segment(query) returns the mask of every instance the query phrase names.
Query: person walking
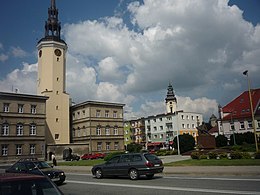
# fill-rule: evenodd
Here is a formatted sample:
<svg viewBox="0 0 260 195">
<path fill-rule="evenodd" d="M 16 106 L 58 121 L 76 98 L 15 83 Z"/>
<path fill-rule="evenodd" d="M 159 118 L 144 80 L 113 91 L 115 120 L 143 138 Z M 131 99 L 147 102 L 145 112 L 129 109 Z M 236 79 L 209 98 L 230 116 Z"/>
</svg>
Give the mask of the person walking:
<svg viewBox="0 0 260 195">
<path fill-rule="evenodd" d="M 52 158 L 53 166 L 57 166 L 57 163 L 54 152 L 51 157 Z"/>
</svg>

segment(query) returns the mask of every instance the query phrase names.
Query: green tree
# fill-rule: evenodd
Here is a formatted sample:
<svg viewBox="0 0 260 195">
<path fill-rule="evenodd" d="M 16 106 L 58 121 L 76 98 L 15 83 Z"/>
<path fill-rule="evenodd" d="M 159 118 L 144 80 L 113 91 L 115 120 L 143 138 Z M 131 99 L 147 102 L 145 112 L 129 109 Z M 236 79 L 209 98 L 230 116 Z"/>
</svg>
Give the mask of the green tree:
<svg viewBox="0 0 260 195">
<path fill-rule="evenodd" d="M 138 152 L 140 152 L 142 149 L 142 145 L 134 143 L 131 143 L 127 145 L 127 151 L 131 153 Z"/>
<path fill-rule="evenodd" d="M 182 134 L 184 135 L 179 135 L 179 139 L 180 153 L 185 153 L 185 152 L 193 150 L 195 146 L 195 141 L 194 137 L 188 134 Z M 177 137 L 175 137 L 173 141 L 174 143 L 174 148 L 176 149 L 178 148 L 177 143 Z"/>
<path fill-rule="evenodd" d="M 219 135 L 215 138 L 216 142 L 216 146 L 219 147 L 227 146 L 228 140 L 227 136 L 226 138 L 225 135 Z"/>
</svg>

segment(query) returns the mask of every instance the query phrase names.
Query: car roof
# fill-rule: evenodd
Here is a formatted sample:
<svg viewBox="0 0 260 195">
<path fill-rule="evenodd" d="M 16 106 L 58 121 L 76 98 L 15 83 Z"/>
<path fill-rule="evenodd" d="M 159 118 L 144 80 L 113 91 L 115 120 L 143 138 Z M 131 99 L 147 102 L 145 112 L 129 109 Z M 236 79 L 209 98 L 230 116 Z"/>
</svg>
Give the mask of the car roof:
<svg viewBox="0 0 260 195">
<path fill-rule="evenodd" d="M 45 178 L 45 176 L 41 175 L 28 174 L 18 173 L 0 173 L 0 183 L 3 182 L 16 181 L 33 180 L 40 180 Z"/>
</svg>

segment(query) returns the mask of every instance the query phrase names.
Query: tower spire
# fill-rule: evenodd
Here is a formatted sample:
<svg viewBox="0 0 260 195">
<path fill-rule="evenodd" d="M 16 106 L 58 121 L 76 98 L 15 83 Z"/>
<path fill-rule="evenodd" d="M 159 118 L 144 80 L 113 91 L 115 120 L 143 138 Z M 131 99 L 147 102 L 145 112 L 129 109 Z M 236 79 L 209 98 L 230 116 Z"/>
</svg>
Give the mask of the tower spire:
<svg viewBox="0 0 260 195">
<path fill-rule="evenodd" d="M 41 40 L 51 40 L 55 41 L 64 42 L 60 37 L 61 26 L 58 17 L 58 8 L 57 10 L 55 0 L 51 0 L 50 5 L 50 7 L 48 9 L 48 18 L 45 22 L 45 37 Z"/>
<path fill-rule="evenodd" d="M 167 114 L 168 113 L 175 113 L 177 110 L 177 100 L 175 96 L 173 88 L 170 82 L 167 89 L 167 94 L 165 99 L 166 105 Z"/>
</svg>

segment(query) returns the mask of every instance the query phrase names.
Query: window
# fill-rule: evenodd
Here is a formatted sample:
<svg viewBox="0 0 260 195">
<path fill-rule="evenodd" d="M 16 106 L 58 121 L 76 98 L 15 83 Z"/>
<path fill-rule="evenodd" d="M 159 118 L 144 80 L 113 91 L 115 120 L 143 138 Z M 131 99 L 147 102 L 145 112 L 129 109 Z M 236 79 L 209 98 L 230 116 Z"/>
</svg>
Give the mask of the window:
<svg viewBox="0 0 260 195">
<path fill-rule="evenodd" d="M 163 134 L 160 134 L 160 139 L 163 139 Z"/>
<path fill-rule="evenodd" d="M 114 111 L 113 114 L 113 118 L 117 118 L 117 111 Z"/>
<path fill-rule="evenodd" d="M 230 122 L 230 130 L 235 130 L 235 127 L 233 122 Z"/>
<path fill-rule="evenodd" d="M 114 145 L 114 150 L 119 150 L 119 142 L 115 142 Z"/>
<path fill-rule="evenodd" d="M 194 116 L 191 116 L 192 120 L 194 120 Z"/>
<path fill-rule="evenodd" d="M 36 135 L 36 125 L 35 124 L 31 124 L 30 127 L 30 135 Z"/>
<path fill-rule="evenodd" d="M 98 142 L 97 145 L 97 149 L 98 151 L 102 151 L 102 142 Z"/>
<path fill-rule="evenodd" d="M 9 112 L 9 103 L 4 103 L 3 108 L 3 112 Z"/>
<path fill-rule="evenodd" d="M 154 122 L 156 122 L 156 119 L 153 119 Z"/>
<path fill-rule="evenodd" d="M 108 135 L 110 135 L 110 129 L 108 125 L 105 130 L 105 134 Z"/>
<path fill-rule="evenodd" d="M 16 155 L 21 155 L 22 153 L 22 145 L 18 144 L 20 145 L 16 145 Z"/>
<path fill-rule="evenodd" d="M 257 123 L 259 129 L 260 127 L 260 120 L 257 120 Z"/>
<path fill-rule="evenodd" d="M 55 140 L 59 140 L 59 134 L 55 134 Z"/>
<path fill-rule="evenodd" d="M 252 128 L 252 121 L 248 121 L 248 128 Z"/>
<path fill-rule="evenodd" d="M 106 142 L 106 150 L 110 150 L 110 142 Z"/>
<path fill-rule="evenodd" d="M 114 127 L 114 135 L 118 135 L 118 127 Z"/>
<path fill-rule="evenodd" d="M 72 134 L 73 135 L 71 136 L 76 137 L 76 131 L 73 127 Z"/>
<path fill-rule="evenodd" d="M 192 129 L 196 128 L 195 127 L 195 124 L 192 124 Z"/>
<path fill-rule="evenodd" d="M 31 105 L 31 112 L 32 114 L 36 114 L 36 105 Z"/>
<path fill-rule="evenodd" d="M 56 118 L 56 122 L 60 121 L 58 120 L 60 119 Z"/>
<path fill-rule="evenodd" d="M 162 118 L 158 119 L 161 121 L 162 121 Z"/>
<path fill-rule="evenodd" d="M 154 127 L 154 131 L 157 131 L 157 127 Z"/>
<path fill-rule="evenodd" d="M 17 136 L 19 136 L 23 135 L 23 125 L 22 124 L 18 124 L 16 130 Z"/>
<path fill-rule="evenodd" d="M 245 129 L 244 121 L 242 122 L 240 122 L 240 129 Z"/>
<path fill-rule="evenodd" d="M 5 123 L 4 125 L 3 123 L 2 130 L 2 135 L 5 136 L 9 135 L 9 124 Z"/>
<path fill-rule="evenodd" d="M 125 163 L 131 162 L 131 158 L 130 155 L 122 155 L 120 159 L 120 163 L 124 163 L 127 162 Z"/>
<path fill-rule="evenodd" d="M 30 144 L 30 154 L 35 154 L 35 144 Z"/>
<path fill-rule="evenodd" d="M 185 124 L 182 124 L 182 128 L 185 129 Z"/>
<path fill-rule="evenodd" d="M 128 134 L 128 130 L 125 130 L 125 134 L 127 135 Z"/>
<path fill-rule="evenodd" d="M 190 124 L 187 124 L 187 128 L 189 129 L 190 128 Z"/>
<path fill-rule="evenodd" d="M 105 111 L 105 118 L 108 118 L 109 116 L 109 111 Z"/>
<path fill-rule="evenodd" d="M 99 127 L 97 127 L 96 132 L 97 135 L 101 135 L 101 128 Z"/>
<path fill-rule="evenodd" d="M 187 114 L 186 119 L 189 120 L 189 115 L 188 116 Z"/>
<path fill-rule="evenodd" d="M 133 154 L 133 162 L 135 162 L 142 161 L 142 157 L 139 155 L 135 154 L 134 156 Z"/>
<path fill-rule="evenodd" d="M 59 108 L 59 106 L 56 106 L 56 110 L 60 109 Z"/>
<path fill-rule="evenodd" d="M 7 156 L 8 154 L 8 145 L 4 144 L 3 146 L 2 144 L 2 156 Z"/>
<path fill-rule="evenodd" d="M 158 136 L 156 135 L 154 135 L 154 139 L 157 139 Z"/>
<path fill-rule="evenodd" d="M 184 120 L 184 115 L 181 115 L 181 119 Z"/>
<path fill-rule="evenodd" d="M 23 113 L 23 106 L 25 105 L 21 104 L 18 104 L 18 113 Z"/>
<path fill-rule="evenodd" d="M 96 117 L 101 117 L 101 113 L 100 115 L 101 111 L 99 110 L 97 110 L 96 113 Z"/>
<path fill-rule="evenodd" d="M 163 126 L 160 126 L 160 130 L 162 131 L 163 130 Z"/>
</svg>

